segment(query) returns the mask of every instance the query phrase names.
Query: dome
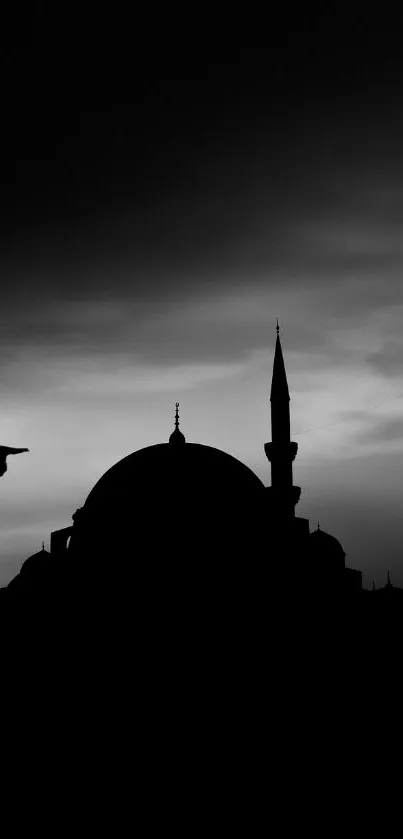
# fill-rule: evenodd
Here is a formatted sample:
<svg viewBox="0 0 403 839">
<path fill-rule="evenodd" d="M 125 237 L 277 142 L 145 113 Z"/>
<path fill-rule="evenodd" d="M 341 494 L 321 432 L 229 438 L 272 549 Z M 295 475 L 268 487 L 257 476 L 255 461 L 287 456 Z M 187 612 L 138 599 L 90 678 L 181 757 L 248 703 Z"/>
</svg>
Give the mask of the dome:
<svg viewBox="0 0 403 839">
<path fill-rule="evenodd" d="M 23 564 L 19 572 L 24 575 L 32 572 L 37 573 L 37 570 L 42 566 L 47 568 L 50 557 L 50 553 L 42 547 L 42 549 L 26 559 Z"/>
<path fill-rule="evenodd" d="M 309 535 L 311 560 L 313 561 L 313 568 L 318 572 L 320 568 L 320 574 L 325 575 L 344 574 L 346 554 L 337 538 L 326 532 L 321 530 L 318 522 L 318 529 Z"/>
<path fill-rule="evenodd" d="M 150 566 L 150 556 L 159 564 L 175 557 L 198 556 L 202 562 L 208 557 L 243 551 L 244 555 L 248 553 L 259 523 L 265 521 L 266 497 L 263 483 L 248 467 L 234 457 L 218 449 L 200 444 L 183 442 L 176 446 L 172 442 L 159 444 L 143 448 L 125 457 L 109 469 L 94 486 L 75 519 L 69 549 L 82 555 L 107 558 L 113 555 L 136 557 Z"/>
<path fill-rule="evenodd" d="M 212 447 L 194 443 L 186 443 L 174 446 L 172 442 L 145 447 L 125 457 L 109 469 L 94 486 L 86 500 L 83 511 L 111 502 L 113 498 L 118 499 L 120 503 L 137 501 L 142 507 L 146 502 L 164 501 L 166 505 L 179 504 L 186 504 L 190 497 L 204 497 L 205 502 L 212 498 L 235 498 L 247 500 L 263 492 L 264 486 L 260 479 L 248 467 L 231 455 Z"/>
<path fill-rule="evenodd" d="M 21 589 L 28 590 L 38 585 L 43 586 L 47 579 L 49 571 L 53 566 L 50 553 L 42 547 L 42 549 L 26 559 L 23 563 L 19 572 L 11 581 L 7 586 L 12 590 L 17 590 Z"/>
<path fill-rule="evenodd" d="M 328 553 L 346 555 L 341 543 L 337 539 L 337 538 L 326 532 L 320 529 L 319 525 L 318 523 L 318 528 L 309 535 L 316 550 Z"/>
</svg>

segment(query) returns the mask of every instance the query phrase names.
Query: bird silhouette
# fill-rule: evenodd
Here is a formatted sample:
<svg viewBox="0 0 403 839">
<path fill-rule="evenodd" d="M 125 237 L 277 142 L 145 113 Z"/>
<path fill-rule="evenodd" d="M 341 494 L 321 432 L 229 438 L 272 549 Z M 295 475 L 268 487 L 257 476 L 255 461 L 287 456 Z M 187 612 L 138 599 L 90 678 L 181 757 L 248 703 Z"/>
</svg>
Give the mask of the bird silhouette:
<svg viewBox="0 0 403 839">
<path fill-rule="evenodd" d="M 7 466 L 6 459 L 8 455 L 12 454 L 16 454 L 29 451 L 29 448 L 16 448 L 5 446 L 0 446 L 0 478 L 7 470 Z"/>
</svg>

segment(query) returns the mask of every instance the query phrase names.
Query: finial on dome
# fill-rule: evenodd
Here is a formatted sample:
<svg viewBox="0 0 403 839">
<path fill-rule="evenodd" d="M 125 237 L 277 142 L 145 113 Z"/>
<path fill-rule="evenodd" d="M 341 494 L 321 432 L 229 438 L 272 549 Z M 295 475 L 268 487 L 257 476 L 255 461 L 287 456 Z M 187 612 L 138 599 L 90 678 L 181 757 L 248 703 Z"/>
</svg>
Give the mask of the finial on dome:
<svg viewBox="0 0 403 839">
<path fill-rule="evenodd" d="M 276 318 L 276 329 L 277 335 L 279 335 L 279 331 L 280 331 L 279 325 L 278 318 Z"/>
<path fill-rule="evenodd" d="M 44 541 L 42 541 L 42 551 L 46 550 L 45 549 Z"/>
<path fill-rule="evenodd" d="M 317 530 L 320 530 L 320 524 L 318 520 L 317 525 Z"/>
<path fill-rule="evenodd" d="M 187 442 L 183 434 L 179 429 L 179 402 L 175 402 L 175 427 L 169 438 L 169 443 L 177 444 Z"/>
</svg>

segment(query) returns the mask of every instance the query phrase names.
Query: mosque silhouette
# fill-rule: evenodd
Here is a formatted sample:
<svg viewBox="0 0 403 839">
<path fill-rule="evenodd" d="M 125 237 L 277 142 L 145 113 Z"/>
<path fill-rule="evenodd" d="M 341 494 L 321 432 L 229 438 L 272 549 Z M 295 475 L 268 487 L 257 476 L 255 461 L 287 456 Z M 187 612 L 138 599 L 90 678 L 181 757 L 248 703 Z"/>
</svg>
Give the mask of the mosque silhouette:
<svg viewBox="0 0 403 839">
<path fill-rule="evenodd" d="M 363 598 L 362 572 L 346 565 L 346 555 L 339 541 L 319 527 L 311 532 L 308 519 L 297 516 L 295 510 L 302 490 L 293 484 L 293 464 L 299 445 L 290 436 L 290 398 L 278 324 L 271 384 L 271 441 L 263 446 L 271 467 L 271 487 L 266 487 L 253 471 L 233 456 L 210 446 L 188 442 L 179 426 L 179 403 L 176 403 L 175 426 L 167 442 L 142 448 L 118 461 L 94 485 L 83 506 L 72 515 L 73 524 L 51 533 L 49 553 L 44 547 L 24 562 L 19 573 L 2 592 L 14 601 L 22 598 L 26 604 L 83 600 L 96 608 L 105 602 L 116 611 L 123 600 L 146 610 L 147 604 L 170 613 L 183 608 L 207 610 L 212 617 L 265 609 L 268 599 L 272 604 L 320 602 L 324 604 L 354 603 Z M 401 594 L 388 580 L 381 596 Z"/>
</svg>

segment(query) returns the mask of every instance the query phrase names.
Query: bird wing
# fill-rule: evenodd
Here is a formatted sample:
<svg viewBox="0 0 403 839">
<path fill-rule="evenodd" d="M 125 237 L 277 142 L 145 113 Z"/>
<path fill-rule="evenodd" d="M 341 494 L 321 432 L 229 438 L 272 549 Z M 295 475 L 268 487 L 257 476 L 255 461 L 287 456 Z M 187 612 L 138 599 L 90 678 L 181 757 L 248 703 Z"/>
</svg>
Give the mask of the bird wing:
<svg viewBox="0 0 403 839">
<path fill-rule="evenodd" d="M 25 452 L 30 450 L 27 448 L 17 448 L 5 446 L 0 446 L 0 457 L 6 457 L 11 454 L 16 454 Z"/>
</svg>

